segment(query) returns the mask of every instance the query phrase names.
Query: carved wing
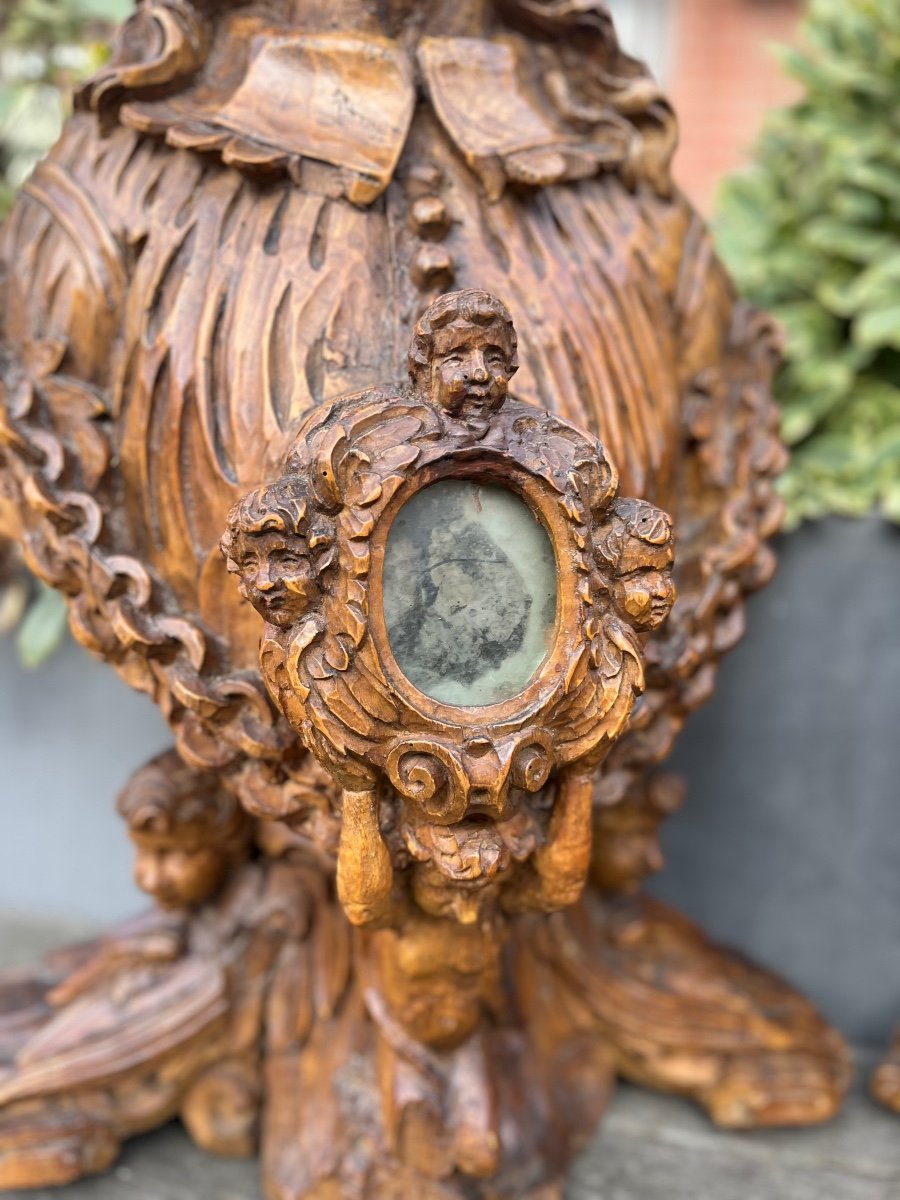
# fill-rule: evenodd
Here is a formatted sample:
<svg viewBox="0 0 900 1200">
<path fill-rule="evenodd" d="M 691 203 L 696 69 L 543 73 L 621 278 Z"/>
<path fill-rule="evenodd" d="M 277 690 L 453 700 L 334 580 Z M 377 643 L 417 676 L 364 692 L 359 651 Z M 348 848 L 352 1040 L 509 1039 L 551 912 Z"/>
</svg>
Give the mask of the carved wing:
<svg viewBox="0 0 900 1200">
<path fill-rule="evenodd" d="M 774 553 L 765 543 L 780 527 L 784 508 L 773 483 L 786 464 L 786 452 L 778 437 L 778 414 L 771 397 L 772 378 L 780 357 L 779 335 L 771 320 L 737 298 L 702 222 L 697 217 L 687 239 L 676 301 L 680 334 L 679 359 L 684 385 L 678 512 L 680 535 L 676 565 L 678 598 L 668 624 L 650 638 L 646 650 L 648 689 L 637 705 L 629 730 L 611 753 L 599 791 L 608 803 L 620 797 L 636 774 L 665 757 L 689 714 L 708 700 L 714 687 L 718 660 L 744 636 L 744 597 L 769 581 L 775 566 Z"/>
</svg>

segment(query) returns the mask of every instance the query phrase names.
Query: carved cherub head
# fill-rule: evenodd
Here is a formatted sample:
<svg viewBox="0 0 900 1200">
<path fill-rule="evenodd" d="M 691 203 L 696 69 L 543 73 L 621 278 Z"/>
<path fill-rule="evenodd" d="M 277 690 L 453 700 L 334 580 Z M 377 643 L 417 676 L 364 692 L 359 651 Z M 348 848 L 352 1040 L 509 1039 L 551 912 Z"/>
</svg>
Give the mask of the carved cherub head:
<svg viewBox="0 0 900 1200">
<path fill-rule="evenodd" d="M 443 295 L 426 309 L 415 327 L 409 357 L 410 375 L 418 391 L 461 421 L 477 436 L 484 436 L 493 415 L 503 406 L 510 380 L 518 368 L 517 339 L 510 313 L 503 303 L 484 291 L 467 290 Z"/>
<path fill-rule="evenodd" d="M 477 1026 L 486 1008 L 496 1001 L 500 940 L 491 934 L 490 926 L 474 923 L 461 926 L 450 921 L 434 920 L 414 911 L 408 914 L 401 930 L 390 932 L 374 941 L 373 959 L 384 996 L 395 1018 L 413 1038 L 435 1049 L 449 1049 L 460 1044 Z"/>
<path fill-rule="evenodd" d="M 155 758 L 133 776 L 118 798 L 118 812 L 127 822 L 129 834 L 137 849 L 133 873 L 137 886 L 150 895 L 165 909 L 197 906 L 217 893 L 232 866 L 246 855 L 250 834 L 250 822 L 236 798 L 224 790 L 213 773 L 190 770 L 173 750 Z"/>
<path fill-rule="evenodd" d="M 663 868 L 664 860 L 659 838 L 659 828 L 665 819 L 681 807 L 684 797 L 684 784 L 679 777 L 665 772 L 635 782 L 618 801 L 612 804 L 597 803 L 596 794 L 593 817 L 592 876 L 595 885 L 603 891 L 611 893 L 634 893 L 642 887 L 648 876 Z"/>
<path fill-rule="evenodd" d="M 671 611 L 675 598 L 675 587 L 671 577 L 674 543 L 671 520 L 663 511 L 644 501 L 628 499 L 616 502 L 611 519 L 595 548 L 597 560 L 615 606 L 623 618 L 637 630 L 650 631 L 659 627 Z"/>
<path fill-rule="evenodd" d="M 311 520 L 307 487 L 300 478 L 288 476 L 248 494 L 230 511 L 225 534 L 220 544 L 229 571 L 240 576 L 240 592 L 267 622 L 282 628 L 290 627 L 321 599 L 321 576 L 332 563 L 334 554 L 334 529 L 329 519 L 318 514 Z"/>
</svg>

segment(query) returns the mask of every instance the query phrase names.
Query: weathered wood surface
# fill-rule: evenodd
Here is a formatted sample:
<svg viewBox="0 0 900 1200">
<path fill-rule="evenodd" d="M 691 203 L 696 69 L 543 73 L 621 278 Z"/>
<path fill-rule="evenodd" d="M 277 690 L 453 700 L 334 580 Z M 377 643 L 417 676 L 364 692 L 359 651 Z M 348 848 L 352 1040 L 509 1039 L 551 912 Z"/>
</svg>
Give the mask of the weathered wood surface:
<svg viewBox="0 0 900 1200">
<path fill-rule="evenodd" d="M 572 1167 L 566 1200 L 894 1200 L 900 1193 L 900 1148 L 894 1119 L 871 1102 L 858 1082 L 839 1117 L 824 1127 L 803 1131 L 730 1134 L 710 1129 L 705 1117 L 689 1103 L 622 1085 L 617 1092 L 599 1135 Z M 196 1149 L 180 1126 L 174 1125 L 128 1144 L 116 1169 L 105 1178 L 77 1183 L 66 1189 L 7 1193 L 35 1200 L 262 1200 L 256 1164 L 213 1158 Z M 85 931 L 0 913 L 0 967 L 22 963 Z M 872 1056 L 859 1054 L 861 1081 Z"/>
<path fill-rule="evenodd" d="M 781 980 L 710 943 L 684 919 L 636 893 L 660 859 L 656 827 L 681 801 L 677 784 L 656 772 L 688 715 L 712 692 L 718 659 L 742 635 L 745 596 L 770 578 L 781 507 L 772 484 L 784 460 L 770 388 L 778 341 L 770 322 L 736 298 L 703 224 L 671 182 L 675 116 L 644 68 L 622 52 L 602 0 L 274 0 L 258 4 L 144 0 L 1 231 L 0 535 L 21 541 L 29 567 L 67 596 L 74 635 L 161 707 L 176 745 L 131 777 L 118 801 L 136 850 L 136 879 L 158 906 L 148 917 L 0 981 L 0 1186 L 47 1186 L 113 1167 L 124 1141 L 180 1115 L 208 1151 L 259 1155 L 270 1197 L 554 1200 L 571 1156 L 593 1131 L 618 1075 L 693 1097 L 723 1126 L 806 1124 L 832 1116 L 848 1080 L 844 1046 L 811 1005 Z M 558 606 L 543 661 L 517 695 L 466 709 L 434 701 L 391 666 L 378 587 L 385 542 L 400 500 L 445 477 L 500 484 L 519 494 L 554 544 Z M 678 532 L 677 606 L 671 581 L 673 525 Z"/>
</svg>

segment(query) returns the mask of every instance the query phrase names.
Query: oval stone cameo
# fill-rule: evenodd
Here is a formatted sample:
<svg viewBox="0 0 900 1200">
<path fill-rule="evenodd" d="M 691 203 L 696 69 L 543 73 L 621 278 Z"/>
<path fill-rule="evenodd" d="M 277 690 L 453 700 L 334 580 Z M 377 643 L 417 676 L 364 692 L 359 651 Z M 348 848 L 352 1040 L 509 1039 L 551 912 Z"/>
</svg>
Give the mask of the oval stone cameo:
<svg viewBox="0 0 900 1200">
<path fill-rule="evenodd" d="M 522 499 L 503 487 L 446 479 L 416 493 L 399 511 L 388 534 L 383 575 L 383 607 L 388 637 L 397 665 L 414 687 L 435 700 L 458 706 L 488 705 L 514 697 L 529 683 L 551 647 L 556 623 L 557 575 L 554 551 L 547 532 Z"/>
</svg>

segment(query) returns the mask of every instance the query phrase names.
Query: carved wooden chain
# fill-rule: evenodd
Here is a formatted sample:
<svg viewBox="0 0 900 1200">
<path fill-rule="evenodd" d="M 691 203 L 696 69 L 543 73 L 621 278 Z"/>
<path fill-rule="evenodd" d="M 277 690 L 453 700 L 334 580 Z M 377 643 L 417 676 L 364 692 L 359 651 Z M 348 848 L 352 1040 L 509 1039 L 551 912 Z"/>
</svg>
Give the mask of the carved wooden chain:
<svg viewBox="0 0 900 1200">
<path fill-rule="evenodd" d="M 130 685 L 153 696 L 174 729 L 182 756 L 194 766 L 222 769 L 241 766 L 248 756 L 257 762 L 279 763 L 296 745 L 295 737 L 275 712 L 258 680 L 249 674 L 217 675 L 211 670 L 208 640 L 197 622 L 159 611 L 155 582 L 146 566 L 133 556 L 106 553 L 100 543 L 104 521 L 102 505 L 86 491 L 66 486 L 66 476 L 76 472 L 96 487 L 110 457 L 105 435 L 96 420 L 103 407 L 96 395 L 82 385 L 52 374 L 62 357 L 62 345 L 45 343 L 42 349 L 50 356 L 34 375 L 9 376 L 0 383 L 0 445 L 7 479 L 12 483 L 24 522 L 23 546 L 27 564 L 39 578 L 68 596 L 73 636 L 90 651 L 112 662 Z M 81 442 L 75 455 L 41 422 L 38 410 L 42 387 L 69 391 L 72 404 L 82 406 Z"/>
</svg>

